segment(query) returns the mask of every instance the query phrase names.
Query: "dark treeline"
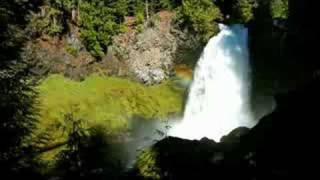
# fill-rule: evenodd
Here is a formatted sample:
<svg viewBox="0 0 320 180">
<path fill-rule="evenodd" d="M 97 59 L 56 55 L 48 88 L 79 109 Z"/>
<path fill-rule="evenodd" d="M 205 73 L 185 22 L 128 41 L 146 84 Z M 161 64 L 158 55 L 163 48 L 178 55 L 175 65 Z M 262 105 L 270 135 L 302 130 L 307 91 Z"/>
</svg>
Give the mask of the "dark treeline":
<svg viewBox="0 0 320 180">
<path fill-rule="evenodd" d="M 36 121 L 35 118 L 36 115 L 33 106 L 36 100 L 36 93 L 32 90 L 32 85 L 28 79 L 28 69 L 27 64 L 22 61 L 20 57 L 20 52 L 23 44 L 27 39 L 24 29 L 27 24 L 26 17 L 30 10 L 35 10 L 40 3 L 40 1 L 0 1 L 0 18 L 1 22 L 0 29 L 0 100 L 0 110 L 1 114 L 0 127 L 0 138 L 1 142 L 0 155 L 0 166 L 3 177 L 17 177 L 22 174 L 32 176 L 32 171 L 28 165 L 32 161 L 31 148 L 23 144 L 23 138 L 30 134 Z"/>
<path fill-rule="evenodd" d="M 86 48 L 94 57 L 99 59 L 104 56 L 107 49 L 112 43 L 112 38 L 116 35 L 127 31 L 129 27 L 125 25 L 125 17 L 134 17 L 134 27 L 137 31 L 141 31 L 147 25 L 152 23 L 152 17 L 160 11 L 172 11 L 176 13 L 176 22 L 182 29 L 187 28 L 204 43 L 205 43 L 214 35 L 218 32 L 217 22 L 232 22 L 247 23 L 253 19 L 253 12 L 260 2 L 259 0 L 229 0 L 231 1 L 222 0 L 134 0 L 43 0 L 39 13 L 34 13 L 28 17 L 30 21 L 28 28 L 30 35 L 35 36 L 47 35 L 52 36 L 60 36 L 69 32 L 79 32 L 82 41 Z M 287 0 L 272 0 L 272 4 L 276 4 L 275 8 L 271 7 L 274 15 L 285 18 L 287 14 L 285 10 Z"/>
</svg>

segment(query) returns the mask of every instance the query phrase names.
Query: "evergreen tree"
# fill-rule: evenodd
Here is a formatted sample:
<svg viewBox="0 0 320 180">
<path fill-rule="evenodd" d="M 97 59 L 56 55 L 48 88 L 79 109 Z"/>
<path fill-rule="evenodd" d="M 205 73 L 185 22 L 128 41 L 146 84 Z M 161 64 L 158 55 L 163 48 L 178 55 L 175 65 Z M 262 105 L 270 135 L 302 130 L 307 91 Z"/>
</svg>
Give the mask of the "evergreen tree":
<svg viewBox="0 0 320 180">
<path fill-rule="evenodd" d="M 184 0 L 181 7 L 178 10 L 178 20 L 179 18 L 181 24 L 191 28 L 191 29 L 197 33 L 199 37 L 202 42 L 206 43 L 209 39 L 211 37 L 217 33 L 219 29 L 216 21 L 221 20 L 222 16 L 218 7 L 210 0 Z"/>
<path fill-rule="evenodd" d="M 233 16 L 235 20 L 241 23 L 247 23 L 254 18 L 254 9 L 258 7 L 258 1 L 256 0 L 236 0 L 236 1 L 233 6 Z"/>
<path fill-rule="evenodd" d="M 271 14 L 273 18 L 284 18 L 282 19 L 288 18 L 288 12 L 289 14 L 288 5 L 288 0 L 271 0 L 270 6 L 271 6 L 270 8 Z"/>
<path fill-rule="evenodd" d="M 123 0 L 118 1 L 114 0 L 103 0 L 105 1 L 97 0 L 92 0 L 90 1 L 83 1 L 80 5 L 80 12 L 81 10 L 80 19 L 80 29 L 81 37 L 84 43 L 91 54 L 97 58 L 101 58 L 104 54 L 109 44 L 111 44 L 113 36 L 123 31 L 124 29 L 123 23 L 124 17 L 128 11 L 128 6 L 127 1 Z"/>
<path fill-rule="evenodd" d="M 32 85 L 28 78 L 28 67 L 20 56 L 20 52 L 25 40 L 27 40 L 26 34 L 24 30 L 27 22 L 25 17 L 29 12 L 31 10 L 35 10 L 39 2 L 37 1 L 18 1 L 0 1 L 1 20 L 5 20 L 0 25 L 1 32 L 0 35 L 0 108 L 1 115 L 0 120 L 0 139 L 1 143 L 0 150 L 0 167 L 3 173 L 2 176 L 12 178 L 13 175 L 18 173 L 22 169 L 28 167 L 27 159 L 31 157 L 29 153 L 31 152 L 29 147 L 24 142 L 25 138 L 30 135 L 36 122 L 34 106 L 36 97 L 36 94 L 33 90 Z"/>
</svg>

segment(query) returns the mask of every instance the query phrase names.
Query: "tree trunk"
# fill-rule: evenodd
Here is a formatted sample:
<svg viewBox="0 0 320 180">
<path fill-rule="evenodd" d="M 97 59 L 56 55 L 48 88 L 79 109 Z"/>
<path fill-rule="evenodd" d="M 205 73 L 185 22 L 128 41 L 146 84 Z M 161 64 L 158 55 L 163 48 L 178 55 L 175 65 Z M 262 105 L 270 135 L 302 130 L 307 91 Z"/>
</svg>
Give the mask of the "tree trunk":
<svg viewBox="0 0 320 180">
<path fill-rule="evenodd" d="M 78 0 L 77 9 L 77 25 L 79 23 L 81 19 L 80 14 L 80 10 L 81 0 Z"/>
<path fill-rule="evenodd" d="M 72 9 L 72 14 L 71 12 L 72 16 L 72 22 L 76 24 L 77 22 L 77 13 L 76 9 Z"/>
<path fill-rule="evenodd" d="M 40 7 L 41 11 L 41 14 L 40 15 L 42 18 L 45 17 L 46 13 L 46 7 Z"/>
<path fill-rule="evenodd" d="M 53 26 L 56 27 L 57 26 L 57 22 L 56 17 L 53 17 Z"/>
<path fill-rule="evenodd" d="M 65 141 L 63 142 L 59 142 L 52 144 L 46 146 L 41 148 L 36 152 L 38 153 L 42 153 L 50 151 L 58 148 L 67 144 L 68 142 L 69 141 Z"/>
<path fill-rule="evenodd" d="M 73 5 L 72 11 L 71 13 L 72 17 L 71 21 L 72 19 L 72 23 L 75 23 L 73 24 L 78 25 L 80 20 L 80 6 L 81 0 L 76 0 Z"/>
<path fill-rule="evenodd" d="M 147 21 L 149 21 L 149 9 L 148 0 L 145 1 L 146 9 L 146 13 Z"/>
</svg>

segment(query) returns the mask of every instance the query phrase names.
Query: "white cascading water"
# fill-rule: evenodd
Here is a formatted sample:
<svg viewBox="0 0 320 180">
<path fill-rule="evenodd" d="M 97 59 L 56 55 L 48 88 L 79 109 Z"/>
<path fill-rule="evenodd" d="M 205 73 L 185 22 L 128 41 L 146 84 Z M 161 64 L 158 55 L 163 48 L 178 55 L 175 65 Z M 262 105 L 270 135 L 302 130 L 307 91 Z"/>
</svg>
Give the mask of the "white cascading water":
<svg viewBox="0 0 320 180">
<path fill-rule="evenodd" d="M 249 104 L 250 92 L 250 72 L 248 48 L 248 30 L 242 25 L 236 25 L 228 26 L 219 24 L 220 33 L 209 41 L 202 54 L 197 64 L 187 103 L 185 109 L 183 120 L 179 123 L 173 126 L 168 135 L 189 139 L 200 139 L 205 137 L 219 141 L 221 137 L 227 134 L 237 127 L 251 127 L 256 124 L 253 122 Z"/>
</svg>

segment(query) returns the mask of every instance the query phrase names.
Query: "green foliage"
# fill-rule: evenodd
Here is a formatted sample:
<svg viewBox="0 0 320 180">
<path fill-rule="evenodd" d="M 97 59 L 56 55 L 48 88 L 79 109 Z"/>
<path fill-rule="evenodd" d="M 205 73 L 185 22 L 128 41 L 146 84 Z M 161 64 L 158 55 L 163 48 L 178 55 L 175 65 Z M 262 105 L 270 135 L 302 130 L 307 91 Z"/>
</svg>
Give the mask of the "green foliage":
<svg viewBox="0 0 320 180">
<path fill-rule="evenodd" d="M 10 61 L 17 60 L 19 59 L 19 52 L 23 44 L 27 37 L 25 33 L 25 29 L 27 22 L 25 18 L 30 11 L 29 6 L 35 7 L 37 5 L 33 2 L 27 2 L 20 0 L 15 1 L 0 1 L 0 32 L 1 30 L 0 37 L 0 69 L 7 67 L 6 63 L 10 63 Z"/>
<path fill-rule="evenodd" d="M 28 77 L 28 68 L 20 56 L 22 47 L 27 39 L 26 34 L 24 30 L 27 23 L 25 17 L 31 9 L 30 6 L 34 7 L 37 4 L 32 4 L 36 1 L 31 2 L 27 1 L 18 0 L 14 1 L 0 1 L 0 31 L 1 29 L 0 38 L 0 110 L 1 114 L 0 123 L 0 139 L 1 143 L 0 152 L 0 165 L 3 178 L 4 177 L 12 177 L 13 174 L 17 174 L 21 169 L 30 167 L 29 158 L 31 159 L 31 149 L 23 143 L 23 139 L 29 136 L 33 129 L 36 122 L 36 114 L 37 110 L 33 108 L 32 104 L 35 104 L 37 95 L 32 89 L 33 85 Z"/>
<path fill-rule="evenodd" d="M 124 29 L 122 24 L 124 17 L 127 13 L 127 9 L 128 7 L 126 1 L 123 0 L 119 1 L 111 1 L 103 0 L 105 1 L 97 0 L 93 0 L 91 1 L 83 1 L 80 5 L 80 29 L 81 37 L 84 43 L 88 50 L 93 56 L 97 58 L 101 58 L 109 45 L 111 44 L 113 36 L 119 33 Z"/>
<path fill-rule="evenodd" d="M 86 124 L 87 122 L 82 119 L 80 119 L 76 117 L 75 116 L 76 113 L 79 113 L 79 109 L 77 105 L 72 105 L 71 108 L 71 112 L 68 113 L 64 115 L 63 122 L 60 124 L 62 129 L 67 132 L 68 138 L 68 143 L 70 143 L 69 146 L 71 147 L 79 142 L 81 139 L 86 137 L 89 136 L 88 130 L 86 129 L 87 125 Z"/>
<path fill-rule="evenodd" d="M 133 15 L 135 18 L 135 23 L 134 21 L 135 28 L 138 32 L 142 32 L 144 28 L 145 16 L 145 9 L 144 2 L 140 0 L 134 0 L 129 3 L 129 15 Z"/>
<path fill-rule="evenodd" d="M 146 12 L 146 7 L 148 7 L 149 16 L 151 16 L 162 10 L 173 10 L 182 4 L 182 0 L 142 0 L 144 1 L 138 0 L 132 0 L 128 2 L 129 6 L 129 15 L 132 15 L 139 19 L 137 26 L 138 25 L 142 24 L 145 20 Z M 148 2 L 148 6 L 146 6 L 146 2 Z M 144 20 L 142 22 L 139 20 Z M 142 18 L 143 15 L 143 19 Z"/>
<path fill-rule="evenodd" d="M 88 137 L 89 137 L 89 132 L 86 128 L 85 122 L 86 124 L 86 122 L 81 119 L 76 118 L 76 117 L 72 114 L 78 110 L 74 109 L 76 111 L 69 113 L 67 113 L 64 117 L 64 130 L 66 130 L 68 139 L 67 140 L 67 145 L 66 149 L 61 152 L 59 156 L 63 157 L 64 162 L 67 162 L 68 164 L 67 168 L 71 169 L 81 170 L 82 162 L 80 151 L 83 145 L 83 141 Z"/>
<path fill-rule="evenodd" d="M 235 18 L 235 20 L 241 23 L 247 23 L 254 18 L 254 9 L 258 7 L 258 3 L 257 0 L 236 0 L 236 2 L 233 6 L 233 18 Z"/>
<path fill-rule="evenodd" d="M 135 25 L 137 26 L 143 24 L 143 23 L 145 20 L 144 13 L 142 12 L 137 12 L 135 16 Z"/>
<path fill-rule="evenodd" d="M 93 179 L 97 180 L 101 179 L 122 179 L 121 176 L 124 171 L 123 166 L 120 162 L 122 158 L 123 153 L 121 152 L 124 147 L 116 147 L 116 145 L 109 142 L 109 137 L 107 137 L 104 131 L 105 129 L 101 127 L 95 127 L 88 130 L 84 130 L 81 126 L 74 124 L 74 125 L 80 128 L 74 128 L 74 130 L 69 132 L 69 138 L 66 149 L 62 150 L 57 157 L 57 163 L 54 169 L 59 172 L 62 172 L 63 179 Z M 78 120 L 71 116 L 65 119 L 68 121 L 78 122 Z M 97 171 L 98 168 L 101 171 Z"/>
<path fill-rule="evenodd" d="M 55 8 L 48 6 L 44 6 L 43 9 L 44 14 L 40 13 L 35 13 L 31 15 L 30 24 L 28 25 L 28 29 L 29 33 L 34 34 L 40 35 L 43 34 L 47 34 L 51 36 L 56 36 L 61 34 L 64 29 L 62 21 L 63 21 L 63 15 L 61 11 Z"/>
<path fill-rule="evenodd" d="M 70 11 L 70 10 L 78 4 L 76 3 L 80 1 L 78 0 L 46 0 L 46 3 L 51 5 L 56 8 L 65 10 L 66 11 Z"/>
<path fill-rule="evenodd" d="M 15 70 L 0 70 L 0 80 L 1 84 L 0 91 L 0 108 L 1 112 L 0 129 L 0 139 L 2 143 L 0 150 L 0 163 L 6 161 L 10 162 L 13 163 L 17 163 L 16 160 L 22 158 L 25 153 L 26 148 L 30 148 L 23 142 L 24 138 L 28 137 L 34 128 L 37 121 L 36 116 L 36 108 L 34 108 L 32 104 L 35 104 L 37 95 L 32 89 L 32 85 L 26 77 L 26 69 L 22 68 L 13 67 Z M 20 66 L 20 64 L 16 66 Z"/>
<path fill-rule="evenodd" d="M 124 17 L 128 14 L 128 4 L 127 0 L 108 0 L 109 3 L 110 1 L 110 5 L 114 14 L 117 18 L 118 23 L 119 22 L 122 22 Z"/>
<path fill-rule="evenodd" d="M 175 3 L 171 1 L 173 0 L 159 0 L 159 4 L 161 8 L 168 9 L 170 10 L 173 9 L 175 4 L 173 4 Z"/>
<path fill-rule="evenodd" d="M 150 149 L 145 150 L 139 155 L 137 160 L 136 165 L 139 171 L 139 174 L 146 179 L 155 180 L 161 179 L 159 167 L 158 169 L 156 161 L 157 157 L 157 152 L 152 148 L 148 148 Z"/>
<path fill-rule="evenodd" d="M 74 56 L 77 56 L 79 53 L 79 49 L 75 47 L 69 45 L 66 47 L 66 51 L 70 54 Z"/>
<path fill-rule="evenodd" d="M 67 125 L 64 120 L 65 115 L 72 111 L 74 119 L 85 119 L 86 128 L 100 126 L 105 128 L 105 133 L 114 135 L 125 132 L 129 129 L 129 119 L 135 116 L 142 117 L 146 119 L 162 119 L 172 114 L 181 113 L 183 102 L 184 89 L 176 88 L 169 82 L 154 86 L 145 86 L 141 84 L 124 79 L 109 77 L 103 77 L 96 75 L 92 75 L 88 77 L 82 82 L 78 82 L 67 79 L 60 75 L 52 75 L 42 82 L 37 89 L 39 93 L 39 105 L 40 109 L 39 114 L 39 122 L 37 125 L 37 130 L 33 132 L 36 135 L 45 132 L 49 132 L 54 142 L 60 142 L 65 140 L 68 136 L 63 129 Z M 77 105 L 78 111 L 74 111 L 74 105 Z M 43 159 L 50 159 L 47 156 Z M 52 156 L 50 153 L 48 156 Z"/>
<path fill-rule="evenodd" d="M 181 5 L 182 4 L 182 0 L 149 0 L 149 3 L 150 9 L 154 11 L 153 13 L 155 13 L 161 10 L 172 10 L 177 7 Z"/>
<path fill-rule="evenodd" d="M 128 3 L 128 15 L 130 16 L 134 16 L 138 13 L 140 13 L 144 14 L 145 8 L 145 6 L 144 1 L 138 0 L 129 0 Z"/>
<path fill-rule="evenodd" d="M 178 9 L 178 20 L 182 23 L 186 25 L 190 25 L 192 29 L 193 30 L 199 35 L 202 42 L 207 42 L 211 37 L 217 33 L 219 29 L 218 30 L 217 20 L 221 20 L 222 16 L 218 7 L 210 0 L 185 0 L 182 5 L 183 6 Z"/>
<path fill-rule="evenodd" d="M 101 58 L 112 41 L 112 37 L 117 34 L 126 30 L 126 29 L 122 23 L 125 17 L 128 13 L 128 2 L 125 0 L 47 0 L 44 7 L 48 7 L 49 10 L 44 17 L 38 14 L 34 15 L 30 26 L 32 30 L 41 33 L 52 35 L 59 35 L 64 30 L 67 25 L 62 25 L 62 15 L 65 22 L 71 22 L 71 16 L 75 14 L 71 13 L 76 11 L 77 20 L 76 24 L 80 26 L 80 35 L 84 44 L 89 52 L 96 58 Z"/>
<path fill-rule="evenodd" d="M 162 10 L 171 10 L 178 9 L 180 20 L 183 24 L 188 26 L 197 33 L 200 40 L 206 42 L 212 36 L 218 32 L 216 20 L 220 20 L 222 17 L 219 10 L 211 0 L 184 0 L 150 0 L 146 1 L 134 0 L 77 0 L 45 0 L 45 14 L 41 13 L 37 13 L 32 16 L 31 30 L 39 34 L 48 34 L 52 36 L 59 35 L 67 29 L 71 21 L 73 25 L 79 26 L 80 36 L 84 45 L 91 55 L 99 59 L 103 57 L 108 48 L 111 44 L 114 36 L 127 30 L 123 23 L 124 17 L 128 15 L 135 16 L 135 26 L 138 31 L 142 31 L 147 11 L 149 17 Z M 69 50 L 73 53 L 72 49 Z"/>
<path fill-rule="evenodd" d="M 134 25 L 135 23 L 135 28 L 137 31 L 138 32 L 142 32 L 144 28 L 144 25 L 143 24 L 145 21 L 144 13 L 142 12 L 137 12 L 135 16 L 135 20 Z"/>
<path fill-rule="evenodd" d="M 271 0 L 271 6 L 270 4 L 271 11 L 270 9 L 271 13 L 271 14 L 273 18 L 288 18 L 288 0 Z"/>
</svg>

